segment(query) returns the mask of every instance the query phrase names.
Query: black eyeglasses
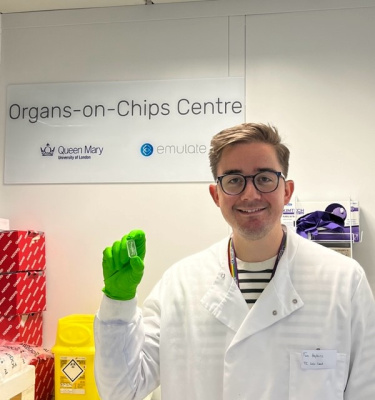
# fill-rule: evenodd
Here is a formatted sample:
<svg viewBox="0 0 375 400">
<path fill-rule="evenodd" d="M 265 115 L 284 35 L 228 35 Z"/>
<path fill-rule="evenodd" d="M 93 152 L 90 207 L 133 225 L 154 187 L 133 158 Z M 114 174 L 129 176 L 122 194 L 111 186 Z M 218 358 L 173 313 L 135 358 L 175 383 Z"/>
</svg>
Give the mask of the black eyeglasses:
<svg viewBox="0 0 375 400">
<path fill-rule="evenodd" d="M 254 186 L 259 192 L 264 193 L 270 193 L 274 191 L 278 188 L 280 177 L 285 180 L 285 176 L 280 172 L 270 170 L 266 170 L 258 173 L 254 175 L 244 175 L 239 173 L 235 173 L 225 174 L 218 177 L 216 182 L 219 182 L 223 192 L 229 195 L 237 195 L 241 193 L 245 190 L 247 184 L 247 180 L 251 179 Z"/>
</svg>

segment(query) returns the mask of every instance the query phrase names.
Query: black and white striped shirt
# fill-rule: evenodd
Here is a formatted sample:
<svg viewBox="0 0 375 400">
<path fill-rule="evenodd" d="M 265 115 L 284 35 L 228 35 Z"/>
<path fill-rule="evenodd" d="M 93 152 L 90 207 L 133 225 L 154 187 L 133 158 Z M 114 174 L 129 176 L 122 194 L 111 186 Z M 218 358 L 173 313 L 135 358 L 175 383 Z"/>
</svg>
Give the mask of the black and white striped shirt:
<svg viewBox="0 0 375 400">
<path fill-rule="evenodd" d="M 252 307 L 270 281 L 272 273 L 275 263 L 277 256 L 262 262 L 250 263 L 237 259 L 237 264 L 239 284 L 240 289 L 250 309 Z"/>
</svg>

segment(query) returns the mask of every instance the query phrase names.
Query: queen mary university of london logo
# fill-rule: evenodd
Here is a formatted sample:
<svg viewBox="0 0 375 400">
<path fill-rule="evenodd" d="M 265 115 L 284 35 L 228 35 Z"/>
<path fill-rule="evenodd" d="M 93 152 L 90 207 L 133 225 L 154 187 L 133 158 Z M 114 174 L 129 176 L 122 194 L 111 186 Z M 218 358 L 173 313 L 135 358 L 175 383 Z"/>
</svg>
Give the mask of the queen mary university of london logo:
<svg viewBox="0 0 375 400">
<path fill-rule="evenodd" d="M 55 147 L 51 147 L 49 143 L 47 143 L 45 147 L 40 147 L 40 151 L 42 156 L 44 157 L 48 157 L 53 156 L 55 151 Z"/>
</svg>

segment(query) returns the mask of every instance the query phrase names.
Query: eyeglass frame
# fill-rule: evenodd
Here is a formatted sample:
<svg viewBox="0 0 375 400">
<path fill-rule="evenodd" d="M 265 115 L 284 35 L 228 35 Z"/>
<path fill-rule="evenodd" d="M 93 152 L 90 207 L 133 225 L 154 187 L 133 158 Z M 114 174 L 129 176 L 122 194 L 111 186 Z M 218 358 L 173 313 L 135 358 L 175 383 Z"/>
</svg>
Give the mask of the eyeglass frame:
<svg viewBox="0 0 375 400">
<path fill-rule="evenodd" d="M 246 189 L 247 185 L 248 179 L 252 178 L 252 183 L 254 187 L 258 192 L 268 194 L 266 193 L 271 193 L 277 190 L 278 186 L 279 188 L 280 177 L 286 181 L 286 177 L 284 175 L 281 171 L 276 171 L 269 169 L 264 169 L 253 175 L 244 175 L 242 174 L 237 172 L 233 172 L 227 173 L 217 177 L 216 182 L 217 183 L 219 183 L 222 190 L 226 195 L 235 196 L 236 196 L 242 193 Z M 264 173 L 265 172 L 269 172 L 274 173 L 277 177 L 277 183 L 276 188 L 268 192 L 264 192 L 258 189 L 254 179 L 260 174 Z M 222 183 L 222 179 L 229 175 L 236 175 L 240 176 L 244 178 L 244 186 L 242 190 L 238 193 L 234 194 L 228 193 L 224 190 Z"/>
</svg>

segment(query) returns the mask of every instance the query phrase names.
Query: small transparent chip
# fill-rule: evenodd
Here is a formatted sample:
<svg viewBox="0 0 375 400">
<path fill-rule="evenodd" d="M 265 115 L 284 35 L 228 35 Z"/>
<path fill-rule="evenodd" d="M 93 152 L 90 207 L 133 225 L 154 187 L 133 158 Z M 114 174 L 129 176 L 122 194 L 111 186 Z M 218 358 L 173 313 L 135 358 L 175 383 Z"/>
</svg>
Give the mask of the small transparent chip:
<svg viewBox="0 0 375 400">
<path fill-rule="evenodd" d="M 131 258 L 137 256 L 137 251 L 135 241 L 132 239 L 128 239 L 127 242 L 127 246 L 128 256 Z"/>
</svg>

